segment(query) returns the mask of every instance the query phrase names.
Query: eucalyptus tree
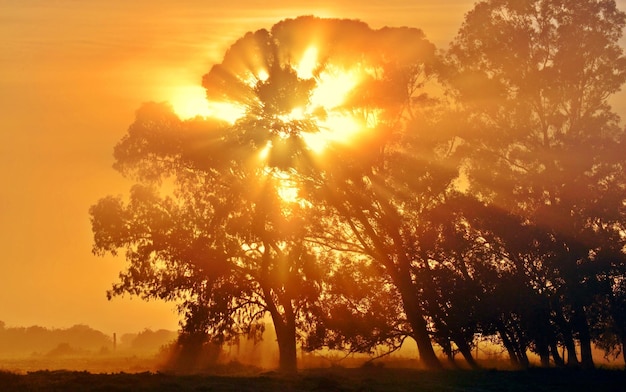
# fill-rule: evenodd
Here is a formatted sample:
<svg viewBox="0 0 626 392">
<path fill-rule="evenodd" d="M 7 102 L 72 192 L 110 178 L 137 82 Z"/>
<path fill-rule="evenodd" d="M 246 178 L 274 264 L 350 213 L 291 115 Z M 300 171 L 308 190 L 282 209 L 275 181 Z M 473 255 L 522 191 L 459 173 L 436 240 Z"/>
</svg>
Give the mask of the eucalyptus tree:
<svg viewBox="0 0 626 392">
<path fill-rule="evenodd" d="M 433 46 L 417 28 L 370 28 L 363 22 L 303 17 L 282 21 L 270 29 L 247 33 L 227 50 L 223 59 L 202 78 L 208 99 L 225 121 L 210 119 L 181 120 L 161 104 L 142 107 L 127 136 L 115 147 L 116 168 L 139 183 L 131 192 L 130 201 L 107 197 L 91 208 L 96 253 L 114 252 L 124 247 L 129 265 L 110 295 L 127 292 L 145 297 L 181 301 L 188 329 L 206 331 L 223 340 L 236 333 L 254 332 L 264 313 L 269 312 L 277 334 L 282 370 L 295 371 L 297 337 L 311 347 L 325 342 L 365 352 L 380 341 L 396 347 L 407 334 L 415 339 L 423 362 L 432 369 L 441 367 L 430 337 L 447 349 L 453 342 L 472 366 L 471 337 L 477 326 L 473 319 L 462 323 L 465 307 L 458 295 L 453 310 L 438 301 L 451 300 L 445 293 L 447 283 L 470 290 L 471 279 L 459 280 L 446 273 L 436 277 L 431 267 L 435 253 L 442 257 L 447 242 L 429 242 L 419 225 L 428 226 L 428 212 L 445 204 L 458 186 L 458 139 L 442 125 L 448 117 L 442 101 L 434 98 L 438 60 Z M 338 289 L 341 276 L 351 270 L 363 275 L 354 290 L 372 298 L 355 307 Z M 350 336 L 345 321 L 358 316 L 360 310 L 360 333 Z M 462 249 L 452 249 L 445 260 L 468 258 L 469 244 Z M 319 313 L 330 308 L 319 302 L 335 294 L 334 316 Z M 396 314 L 375 319 L 379 300 Z M 337 257 L 337 243 L 358 255 Z M 435 278 L 429 286 L 423 280 Z"/>
<path fill-rule="evenodd" d="M 370 109 L 381 104 L 374 99 L 399 99 L 393 94 L 381 95 L 386 85 L 407 88 L 405 77 L 418 76 L 424 66 L 410 70 L 410 64 L 396 62 L 397 53 L 381 50 L 408 38 L 418 38 L 411 54 L 434 51 L 419 32 L 407 29 L 374 31 L 362 22 L 331 20 L 306 17 L 279 23 L 271 29 L 246 34 L 228 49 L 221 63 L 215 65 L 203 79 L 209 101 L 232 107 L 240 113 L 223 121 L 199 118 L 183 121 L 164 105 L 147 104 L 138 111 L 136 119 L 115 149 L 115 168 L 138 183 L 131 191 L 129 202 L 109 196 L 91 208 L 96 254 L 113 253 L 125 248 L 128 265 L 109 295 L 128 293 L 146 298 L 182 301 L 180 310 L 185 316 L 184 330 L 207 332 L 221 343 L 237 333 L 258 331 L 263 315 L 268 311 L 277 334 L 281 370 L 296 370 L 296 339 L 306 337 L 306 327 L 315 324 L 315 298 L 320 294 L 322 252 L 314 252 L 310 240 L 325 222 L 314 218 L 329 205 L 304 196 L 311 178 L 319 179 L 329 175 L 328 169 L 339 162 L 328 157 L 334 152 L 326 146 L 347 143 L 345 134 L 361 132 L 365 121 L 383 124 L 376 117 L 390 113 Z M 428 364 L 437 363 L 416 297 L 408 307 L 414 319 L 413 333 Z M 366 86 L 357 93 L 368 98 L 348 110 L 344 108 L 349 91 L 359 84 Z M 379 77 L 384 65 L 402 65 L 383 75 L 393 79 L 394 85 Z M 349 147 L 362 156 L 368 155 L 368 146 Z M 376 51 L 365 51 L 365 47 L 377 41 Z M 323 200 L 339 196 L 334 192 L 324 193 Z M 371 62 L 377 56 L 389 62 Z M 410 79 L 416 87 L 421 82 Z"/>
<path fill-rule="evenodd" d="M 230 49 L 223 63 L 213 68 L 203 79 L 210 99 L 234 102 L 246 102 L 255 98 L 248 87 L 249 81 L 263 81 L 271 75 L 273 68 L 267 59 L 275 58 L 290 66 L 300 79 L 309 77 L 316 82 L 310 101 L 301 101 L 296 93 L 268 104 L 282 111 L 278 116 L 248 116 L 242 120 L 259 129 L 269 129 L 268 124 L 277 124 L 277 119 L 290 118 L 297 126 L 278 133 L 278 137 L 266 137 L 253 143 L 271 146 L 271 151 L 281 152 L 277 165 L 299 181 L 304 199 L 333 217 L 325 221 L 338 223 L 335 234 L 355 246 L 369 260 L 374 260 L 383 276 L 394 286 L 412 337 L 416 340 L 421 358 L 428 367 L 441 367 L 433 349 L 429 321 L 416 282 L 416 272 L 424 261 L 417 257 L 418 240 L 414 232 L 421 213 L 442 201 L 458 173 L 448 153 L 455 148 L 449 134 L 432 132 L 434 119 L 442 116 L 435 102 L 427 93 L 428 84 L 432 83 L 436 63 L 435 48 L 419 29 L 403 28 L 371 29 L 362 22 L 304 17 L 278 23 L 269 33 L 277 44 L 277 51 L 267 51 L 269 46 L 252 41 Z M 472 363 L 470 350 L 465 350 L 468 360 Z M 325 238 L 326 246 L 337 240 Z"/>
<path fill-rule="evenodd" d="M 360 118 L 363 124 L 362 129 L 350 142 L 329 145 L 325 159 L 316 165 L 316 171 L 307 182 L 307 190 L 315 202 L 328 205 L 349 229 L 351 238 L 370 259 L 375 261 L 380 271 L 395 288 L 396 298 L 400 301 L 404 323 L 417 344 L 421 359 L 429 368 L 437 368 L 441 366 L 432 346 L 432 315 L 428 313 L 419 281 L 428 261 L 420 257 L 418 249 L 430 245 L 420 241 L 417 231 L 425 212 L 445 201 L 447 195 L 453 188 L 458 172 L 453 156 L 455 148 L 453 136 L 434 127 L 442 117 L 441 103 L 428 93 L 434 82 L 437 60 L 434 47 L 418 29 L 381 29 L 370 38 L 372 49 L 360 55 L 367 65 L 364 79 L 354 89 L 342 108 L 345 113 Z M 463 351 L 470 365 L 474 363 L 469 349 Z"/>
<path fill-rule="evenodd" d="M 595 282 L 603 275 L 614 277 L 624 274 L 623 237 L 625 188 L 623 147 L 625 137 L 618 118 L 609 105 L 609 97 L 618 91 L 626 78 L 626 59 L 618 42 L 626 22 L 626 17 L 611 0 L 536 0 L 523 2 L 508 0 L 481 1 L 468 14 L 448 53 L 449 68 L 448 81 L 459 108 L 459 117 L 465 119 L 461 133 L 467 158 L 466 166 L 471 192 L 502 209 L 520 217 L 523 223 L 543 230 L 540 240 L 545 248 L 542 254 L 525 262 L 541 265 L 543 278 L 531 288 L 542 297 L 551 299 L 551 311 L 557 314 L 556 319 L 543 315 L 544 323 L 560 325 L 563 334 L 577 337 L 580 343 L 582 366 L 593 367 L 588 312 L 597 295 L 606 296 Z M 577 363 L 576 354 L 570 345 L 570 362 Z"/>
</svg>

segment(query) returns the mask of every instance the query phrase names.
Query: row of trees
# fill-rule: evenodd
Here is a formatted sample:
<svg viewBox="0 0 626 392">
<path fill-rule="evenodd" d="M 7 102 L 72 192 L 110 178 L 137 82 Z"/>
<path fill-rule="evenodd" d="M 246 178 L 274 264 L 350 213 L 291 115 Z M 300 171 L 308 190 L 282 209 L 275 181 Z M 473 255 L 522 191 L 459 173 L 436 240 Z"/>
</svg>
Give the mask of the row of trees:
<svg viewBox="0 0 626 392">
<path fill-rule="evenodd" d="M 85 325 L 75 325 L 69 328 L 57 329 L 50 329 L 39 326 L 19 327 L 6 327 L 4 322 L 0 320 L 0 358 L 33 356 L 38 353 L 45 353 L 52 354 L 56 352 L 63 353 L 58 349 L 69 348 L 68 354 L 72 352 L 79 354 L 107 353 L 117 349 L 134 354 L 155 354 L 164 346 L 174 342 L 177 336 L 176 331 L 146 329 L 138 333 L 125 333 L 120 336 L 119 343 L 110 336 Z"/>
<path fill-rule="evenodd" d="M 103 333 L 84 325 L 75 325 L 69 328 L 63 329 L 50 329 L 38 326 L 22 327 L 6 327 L 4 322 L 0 320 L 0 356 L 4 358 L 20 356 L 31 356 L 35 353 L 46 353 L 63 344 L 72 346 L 81 350 L 89 350 L 96 353 L 104 347 L 108 349 L 111 345 L 111 338 Z"/>
<path fill-rule="evenodd" d="M 618 44 L 626 16 L 609 0 L 486 0 L 470 11 L 448 51 L 439 53 L 418 28 L 386 28 L 375 30 L 358 21 L 301 17 L 280 22 L 270 29 L 249 33 L 236 42 L 202 80 L 209 100 L 235 103 L 246 109 L 244 115 L 232 123 L 211 118 L 179 119 L 166 104 L 145 104 L 115 150 L 116 169 L 137 182 L 127 199 L 106 196 L 90 209 L 96 255 L 124 250 L 128 265 L 108 295 L 129 294 L 178 302 L 183 319 L 181 342 L 207 338 L 220 345 L 244 334 L 259 339 L 268 313 L 276 332 L 282 371 L 295 371 L 298 344 L 309 351 L 325 347 L 366 353 L 381 345 L 396 350 L 408 336 L 416 341 L 421 359 L 427 368 L 441 368 L 435 345 L 452 361 L 459 352 L 470 366 L 478 367 L 472 353 L 477 334 L 498 340 L 516 365 L 529 366 L 528 351 L 538 354 L 543 364 L 593 367 L 592 345 L 598 345 L 609 355 L 619 356 L 626 344 L 625 215 L 626 202 L 625 133 L 607 101 L 626 79 L 626 59 Z M 359 74 L 343 101 L 330 105 L 312 98 L 329 75 Z M 330 139 L 321 152 L 306 141 L 312 135 L 346 132 L 337 117 L 361 126 L 352 140 Z M 315 46 L 317 61 L 309 76 L 298 62 Z"/>
</svg>

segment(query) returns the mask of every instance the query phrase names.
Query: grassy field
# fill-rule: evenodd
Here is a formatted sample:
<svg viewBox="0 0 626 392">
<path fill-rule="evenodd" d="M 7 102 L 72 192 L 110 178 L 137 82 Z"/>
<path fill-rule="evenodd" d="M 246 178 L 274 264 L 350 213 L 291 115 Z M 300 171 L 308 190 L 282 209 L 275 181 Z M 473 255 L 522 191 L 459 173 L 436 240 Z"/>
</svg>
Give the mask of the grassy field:
<svg viewBox="0 0 626 392">
<path fill-rule="evenodd" d="M 21 374 L 0 370 L 0 391 L 347 391 L 449 391 L 479 392 L 492 391 L 526 392 L 535 391 L 557 392 L 562 391 L 583 391 L 590 392 L 603 391 L 626 392 L 626 372 L 622 370 L 603 370 L 585 371 L 550 369 L 533 369 L 526 371 L 473 371 L 451 370 L 434 372 L 406 369 L 374 368 L 333 368 L 304 370 L 294 376 L 283 376 L 271 372 L 223 376 L 211 375 L 176 375 L 149 372 L 139 373 L 118 373 L 102 374 L 72 371 L 37 371 Z"/>
</svg>

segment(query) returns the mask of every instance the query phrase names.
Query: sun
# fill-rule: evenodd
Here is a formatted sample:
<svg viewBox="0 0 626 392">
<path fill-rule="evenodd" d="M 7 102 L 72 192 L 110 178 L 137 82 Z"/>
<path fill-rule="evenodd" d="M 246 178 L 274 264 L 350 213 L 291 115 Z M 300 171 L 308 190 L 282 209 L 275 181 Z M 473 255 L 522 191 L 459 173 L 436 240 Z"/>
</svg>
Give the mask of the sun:
<svg viewBox="0 0 626 392">
<path fill-rule="evenodd" d="M 206 97 L 206 91 L 202 86 L 188 85 L 186 86 L 180 86 L 174 89 L 170 95 L 169 101 L 173 108 L 175 113 L 182 119 L 189 119 L 199 116 L 217 118 L 233 124 L 236 120 L 245 115 L 245 108 L 238 104 L 227 102 L 218 102 L 208 101 Z"/>
</svg>

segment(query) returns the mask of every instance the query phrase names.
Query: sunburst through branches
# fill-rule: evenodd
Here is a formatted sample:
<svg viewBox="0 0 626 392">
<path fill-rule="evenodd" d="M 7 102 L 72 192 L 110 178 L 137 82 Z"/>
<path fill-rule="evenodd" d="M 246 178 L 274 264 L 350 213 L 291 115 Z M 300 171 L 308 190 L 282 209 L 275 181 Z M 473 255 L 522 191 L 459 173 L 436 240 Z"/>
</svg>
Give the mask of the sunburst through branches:
<svg viewBox="0 0 626 392">
<path fill-rule="evenodd" d="M 271 133 L 275 135 L 274 140 L 268 140 L 259 151 L 259 158 L 266 164 L 266 169 L 261 169 L 264 176 L 272 177 L 278 185 L 278 193 L 284 202 L 306 204 L 299 196 L 298 188 L 288 171 L 274 167 L 268 171 L 267 167 L 275 166 L 268 160 L 277 147 L 291 136 L 296 136 L 308 151 L 320 158 L 332 143 L 349 143 L 365 130 L 376 126 L 376 116 L 364 117 L 362 113 L 353 109 L 348 103 L 355 90 L 367 75 L 367 67 L 358 61 L 349 66 L 334 64 L 327 59 L 321 59 L 318 48 L 312 44 L 302 52 L 298 61 L 246 70 L 239 75 L 233 70 L 229 70 L 231 80 L 235 80 L 232 90 L 243 85 L 254 94 L 239 94 L 240 99 L 233 99 L 234 94 L 227 94 L 228 99 L 217 100 L 209 98 L 203 88 L 181 88 L 171 99 L 175 111 L 181 118 L 208 117 L 220 119 L 234 125 L 255 116 L 260 112 L 272 118 Z"/>
</svg>

